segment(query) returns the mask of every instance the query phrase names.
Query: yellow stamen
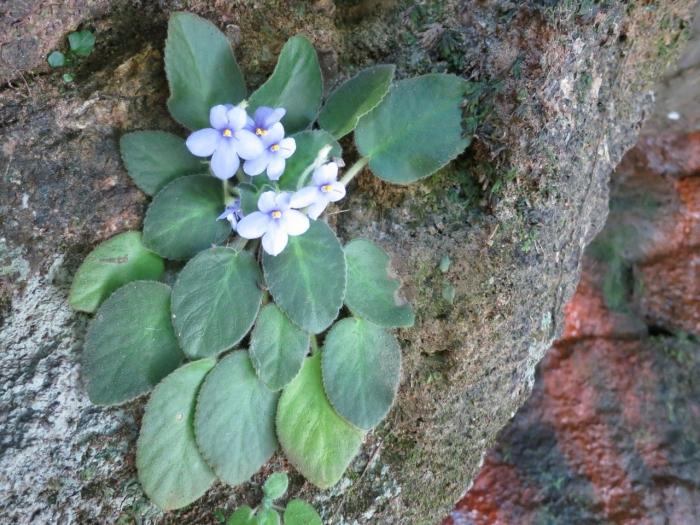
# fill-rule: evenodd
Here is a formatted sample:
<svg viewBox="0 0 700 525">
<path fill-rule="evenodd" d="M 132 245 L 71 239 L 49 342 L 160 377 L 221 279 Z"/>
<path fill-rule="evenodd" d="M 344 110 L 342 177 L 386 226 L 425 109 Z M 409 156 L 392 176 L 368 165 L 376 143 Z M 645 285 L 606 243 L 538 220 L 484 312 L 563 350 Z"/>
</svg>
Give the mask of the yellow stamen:
<svg viewBox="0 0 700 525">
<path fill-rule="evenodd" d="M 265 136 L 268 132 L 266 129 L 260 128 L 256 128 L 255 134 L 258 136 Z"/>
<path fill-rule="evenodd" d="M 332 185 L 328 184 L 321 186 L 321 191 L 326 193 L 332 191 Z"/>
<path fill-rule="evenodd" d="M 232 133 L 230 129 L 225 129 L 223 132 L 223 136 L 226 137 L 231 137 L 232 135 Z"/>
<path fill-rule="evenodd" d="M 275 144 L 270 147 L 271 152 L 272 151 L 275 152 L 280 150 L 280 146 L 279 144 Z"/>
<path fill-rule="evenodd" d="M 271 217 L 274 219 L 278 219 L 281 218 L 282 214 L 280 211 L 276 210 L 271 213 Z"/>
</svg>

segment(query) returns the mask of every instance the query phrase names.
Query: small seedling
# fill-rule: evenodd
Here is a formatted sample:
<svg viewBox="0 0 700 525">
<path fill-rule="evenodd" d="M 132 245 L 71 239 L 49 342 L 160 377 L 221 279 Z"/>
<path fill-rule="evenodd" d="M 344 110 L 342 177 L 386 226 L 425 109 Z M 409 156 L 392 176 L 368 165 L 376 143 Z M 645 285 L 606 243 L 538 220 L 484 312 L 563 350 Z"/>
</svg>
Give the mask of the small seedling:
<svg viewBox="0 0 700 525">
<path fill-rule="evenodd" d="M 95 43 L 95 36 L 89 29 L 69 33 L 68 38 L 69 50 L 65 54 L 59 50 L 55 50 L 50 53 L 47 58 L 48 64 L 54 69 L 74 66 L 80 58 L 88 57 L 92 53 Z M 63 74 L 62 78 L 65 83 L 71 83 L 74 79 L 74 73 L 68 71 Z"/>
</svg>

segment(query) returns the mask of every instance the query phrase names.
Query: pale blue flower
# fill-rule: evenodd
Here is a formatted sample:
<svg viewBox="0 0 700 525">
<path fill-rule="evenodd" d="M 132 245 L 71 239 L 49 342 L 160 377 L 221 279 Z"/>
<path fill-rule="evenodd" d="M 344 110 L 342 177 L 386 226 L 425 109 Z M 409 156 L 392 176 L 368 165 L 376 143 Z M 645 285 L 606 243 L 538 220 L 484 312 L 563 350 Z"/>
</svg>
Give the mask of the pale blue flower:
<svg viewBox="0 0 700 525">
<path fill-rule="evenodd" d="M 269 254 L 275 256 L 282 252 L 288 243 L 288 235 L 295 236 L 300 235 L 307 231 L 310 225 L 308 218 L 302 213 L 290 206 L 291 193 L 268 191 L 262 193 L 258 201 L 258 210 L 245 216 L 237 225 L 237 231 L 240 236 L 247 239 L 253 239 L 262 237 L 262 247 Z"/>
<path fill-rule="evenodd" d="M 261 174 L 265 169 L 269 179 L 274 181 L 278 180 L 283 173 L 286 165 L 286 159 L 290 157 L 296 150 L 296 141 L 292 138 L 284 138 L 284 129 L 281 123 L 277 122 L 260 136 L 264 149 L 260 155 L 254 159 L 246 160 L 243 166 L 243 171 L 247 174 L 253 176 Z"/>
<path fill-rule="evenodd" d="M 193 155 L 201 157 L 211 157 L 210 167 L 214 175 L 223 180 L 233 177 L 238 170 L 240 162 L 239 158 L 246 160 L 258 157 L 263 152 L 263 145 L 259 137 L 252 132 L 245 128 L 247 123 L 247 114 L 243 108 L 228 104 L 213 106 L 210 111 L 210 120 L 211 128 L 206 128 L 193 132 L 187 139 L 186 144 L 189 150 Z"/>
<path fill-rule="evenodd" d="M 337 181 L 338 169 L 338 164 L 334 162 L 330 162 L 320 166 L 314 170 L 311 184 L 301 189 L 294 194 L 291 199 L 291 206 L 295 208 L 306 208 L 307 215 L 312 219 L 317 219 L 325 209 L 329 203 L 338 201 L 345 197 L 346 191 L 345 186 L 341 183 Z"/>
<path fill-rule="evenodd" d="M 236 199 L 226 206 L 224 211 L 218 218 L 218 220 L 227 220 L 230 224 L 233 230 L 235 231 L 238 223 L 243 217 L 240 199 Z"/>
<path fill-rule="evenodd" d="M 277 124 L 281 125 L 280 121 L 286 113 L 285 108 L 273 108 L 265 106 L 261 106 L 256 109 L 253 118 L 247 116 L 246 129 L 254 133 L 259 137 L 263 137 Z"/>
</svg>

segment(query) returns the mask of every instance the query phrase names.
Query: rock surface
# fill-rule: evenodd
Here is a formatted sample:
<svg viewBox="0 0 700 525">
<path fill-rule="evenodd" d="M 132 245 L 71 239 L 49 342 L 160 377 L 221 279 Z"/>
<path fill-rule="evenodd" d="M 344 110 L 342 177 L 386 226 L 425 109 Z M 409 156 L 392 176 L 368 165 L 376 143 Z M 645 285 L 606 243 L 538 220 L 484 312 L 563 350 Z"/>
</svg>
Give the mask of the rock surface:
<svg viewBox="0 0 700 525">
<path fill-rule="evenodd" d="M 272 469 L 285 466 L 277 457 L 248 485 L 235 489 L 219 485 L 198 503 L 178 513 L 162 514 L 145 499 L 135 478 L 133 450 L 144 400 L 109 410 L 90 406 L 79 381 L 79 357 L 87 318 L 70 312 L 65 303 L 67 287 L 80 260 L 98 242 L 118 232 L 138 228 L 147 200 L 129 181 L 119 160 L 117 138 L 127 130 L 159 128 L 184 133 L 167 117 L 161 54 L 168 12 L 185 8 L 212 19 L 231 39 L 252 88 L 266 77 L 285 38 L 301 31 L 316 45 L 329 87 L 361 66 L 377 62 L 396 62 L 401 76 L 446 70 L 482 83 L 484 116 L 470 151 L 436 176 L 410 188 L 393 187 L 362 174 L 345 206 L 351 211 L 332 216 L 343 240 L 359 234 L 376 240 L 390 252 L 419 318 L 416 328 L 399 332 L 405 358 L 400 398 L 383 426 L 367 439 L 362 453 L 338 487 L 319 494 L 296 475 L 292 492 L 311 499 L 328 523 L 432 524 L 446 513 L 475 475 L 485 448 L 531 392 L 535 366 L 561 329 L 562 309 L 575 289 L 583 249 L 601 227 L 607 211 L 607 176 L 633 141 L 653 98 L 653 82 L 678 53 L 693 1 L 662 2 L 653 9 L 616 0 L 603 7 L 589 3 L 532 1 L 364 2 L 199 1 L 77 0 L 58 7 L 31 0 L 5 1 L 0 55 L 7 84 L 0 90 L 1 308 L 0 480 L 4 489 L 0 512 L 14 523 L 213 523 L 213 509 L 260 501 L 259 481 Z M 74 83 L 66 85 L 42 63 L 45 52 L 59 45 L 78 24 L 96 31 L 96 52 L 76 66 Z M 437 265 L 446 254 L 453 262 L 442 274 Z"/>
<path fill-rule="evenodd" d="M 696 524 L 700 511 L 700 383 L 697 379 L 700 369 L 700 247 L 698 201 L 700 197 L 700 165 L 698 133 L 659 137 L 645 137 L 625 158 L 612 179 L 611 212 L 605 229 L 590 247 L 576 294 L 567 307 L 564 333 L 540 364 L 534 394 L 500 435 L 497 446 L 489 452 L 474 484 L 446 524 L 483 525 L 521 523 Z"/>
</svg>

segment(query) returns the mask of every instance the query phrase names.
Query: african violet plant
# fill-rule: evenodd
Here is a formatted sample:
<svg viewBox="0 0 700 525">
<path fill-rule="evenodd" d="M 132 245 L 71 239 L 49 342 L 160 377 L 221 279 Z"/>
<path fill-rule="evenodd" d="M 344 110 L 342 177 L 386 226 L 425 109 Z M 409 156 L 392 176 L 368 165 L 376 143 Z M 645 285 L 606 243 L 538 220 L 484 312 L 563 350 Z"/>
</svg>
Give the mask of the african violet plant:
<svg viewBox="0 0 700 525">
<path fill-rule="evenodd" d="M 147 495 L 162 509 L 182 508 L 197 499 L 218 479 L 233 486 L 248 481 L 279 447 L 304 478 L 323 489 L 338 482 L 366 436 L 387 414 L 399 389 L 401 348 L 389 329 L 414 325 L 412 307 L 397 300 L 398 282 L 388 274 L 389 256 L 369 240 L 356 239 L 343 246 L 321 217 L 328 204 L 344 198 L 349 181 L 366 166 L 381 180 L 404 185 L 430 175 L 463 151 L 470 141 L 462 133 L 462 100 L 470 84 L 452 75 L 432 74 L 394 82 L 394 66 L 380 65 L 365 69 L 332 92 L 321 109 L 323 83 L 316 51 L 304 37 L 294 36 L 284 46 L 272 76 L 247 98 L 244 80 L 226 37 L 210 23 L 189 13 L 172 14 L 165 49 L 165 65 L 170 91 L 167 107 L 174 119 L 191 131 L 186 139 L 160 131 L 135 131 L 121 137 L 122 158 L 135 184 L 152 198 L 141 233 L 128 231 L 105 242 L 88 255 L 75 277 L 69 301 L 76 310 L 96 313 L 86 336 L 82 371 L 90 399 L 98 405 L 120 404 L 152 390 L 143 418 L 136 455 L 139 479 Z M 338 140 L 353 131 L 359 159 L 338 179 L 342 151 Z M 171 288 L 162 282 L 165 260 L 187 261 Z"/>
</svg>

